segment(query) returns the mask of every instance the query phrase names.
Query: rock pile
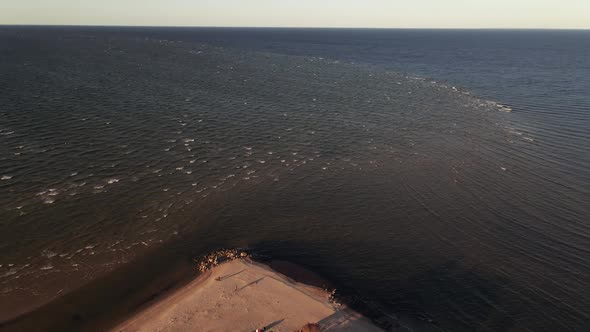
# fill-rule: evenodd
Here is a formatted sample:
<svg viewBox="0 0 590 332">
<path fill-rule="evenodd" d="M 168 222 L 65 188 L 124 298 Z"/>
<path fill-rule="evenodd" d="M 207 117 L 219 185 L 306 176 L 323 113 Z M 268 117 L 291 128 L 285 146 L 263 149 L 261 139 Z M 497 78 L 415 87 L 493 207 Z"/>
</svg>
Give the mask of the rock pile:
<svg viewBox="0 0 590 332">
<path fill-rule="evenodd" d="M 251 256 L 248 252 L 242 249 L 223 249 L 211 253 L 197 260 L 198 266 L 199 271 L 204 272 L 224 262 L 231 261 L 237 259 L 241 259 L 246 258 Z"/>
</svg>

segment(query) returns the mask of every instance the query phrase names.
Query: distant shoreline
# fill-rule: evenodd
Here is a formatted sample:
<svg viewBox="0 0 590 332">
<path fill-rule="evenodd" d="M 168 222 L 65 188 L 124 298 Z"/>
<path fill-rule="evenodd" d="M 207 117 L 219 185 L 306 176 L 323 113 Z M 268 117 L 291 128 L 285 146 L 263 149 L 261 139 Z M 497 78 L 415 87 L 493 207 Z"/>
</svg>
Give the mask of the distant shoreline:
<svg viewBox="0 0 590 332">
<path fill-rule="evenodd" d="M 590 28 L 538 28 L 533 27 L 529 28 L 518 28 L 502 27 L 498 28 L 490 27 L 473 27 L 469 28 L 449 27 L 346 27 L 296 26 L 214 26 L 174 25 L 102 25 L 98 24 L 94 25 L 66 24 L 28 24 L 0 24 L 0 27 L 59 27 L 88 28 L 159 28 L 200 29 L 255 30 L 262 30 L 266 29 L 273 30 L 402 30 L 443 31 L 447 30 L 452 31 L 590 31 Z"/>
</svg>

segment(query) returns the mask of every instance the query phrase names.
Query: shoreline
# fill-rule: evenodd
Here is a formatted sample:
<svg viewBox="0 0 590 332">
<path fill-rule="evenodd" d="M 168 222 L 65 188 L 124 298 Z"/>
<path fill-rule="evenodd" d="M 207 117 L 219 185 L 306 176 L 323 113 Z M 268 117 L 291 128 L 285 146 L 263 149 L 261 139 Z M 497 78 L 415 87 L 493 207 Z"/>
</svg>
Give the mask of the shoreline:
<svg viewBox="0 0 590 332">
<path fill-rule="evenodd" d="M 241 258 L 222 263 L 201 274 L 185 286 L 164 294 L 146 304 L 110 330 L 123 332 L 159 330 L 178 331 L 200 330 L 207 331 L 252 331 L 266 327 L 268 331 L 296 331 L 308 323 L 319 323 L 323 331 L 382 331 L 367 318 L 344 305 L 331 301 L 331 292 L 324 289 L 297 281 L 266 264 L 254 261 L 249 258 Z M 313 278 L 313 273 L 289 263 L 281 263 L 283 272 L 287 269 L 296 274 Z"/>
<path fill-rule="evenodd" d="M 293 315 L 280 326 L 275 326 L 272 331 L 295 331 L 302 328 L 303 324 L 320 322 L 325 331 L 440 331 L 436 326 L 410 316 L 394 314 L 370 301 L 366 302 L 355 293 L 346 295 L 334 290 L 340 288 L 313 271 L 290 261 L 279 260 L 238 249 L 216 250 L 198 259 L 183 259 L 174 254 L 160 251 L 98 280 L 94 283 L 57 299 L 37 309 L 20 316 L 11 321 L 0 322 L 0 331 L 26 331 L 30 330 L 63 331 L 130 331 L 157 330 L 148 328 L 133 329 L 132 321 L 137 321 L 146 312 L 153 312 L 157 308 L 179 306 L 180 301 L 204 290 L 208 280 L 213 286 L 222 285 L 215 278 L 233 274 L 222 272 L 233 264 L 246 264 L 261 277 L 242 280 L 243 286 L 262 277 L 278 282 L 284 286 L 279 288 L 305 295 L 302 301 L 304 308 L 307 301 L 320 305 L 318 311 L 325 316 L 301 314 L 298 322 Z M 253 323 L 248 315 L 240 324 L 252 323 L 247 328 L 218 326 L 210 331 L 248 331 L 267 326 L 279 320 L 265 321 L 263 316 Z M 260 281 L 249 286 L 249 288 L 263 291 L 272 296 L 274 292 Z M 233 319 L 235 311 L 218 313 L 218 320 L 223 320 L 228 316 Z M 178 329 L 162 329 L 168 331 L 201 330 L 208 325 L 204 324 L 198 328 Z M 230 298 L 235 285 L 226 287 L 225 297 Z M 237 310 L 247 307 L 250 300 L 244 298 Z M 356 324 L 352 330 L 344 325 L 352 322 Z M 281 306 L 292 300 L 288 299 L 279 300 Z M 233 276 L 246 279 L 247 274 Z M 216 290 L 217 298 L 224 292 Z M 226 302 L 220 302 L 221 307 Z"/>
<path fill-rule="evenodd" d="M 0 322 L 0 331 L 4 332 L 37 331 L 105 331 L 127 318 L 131 314 L 151 303 L 155 300 L 188 284 L 198 276 L 194 262 L 167 250 L 153 250 L 148 254 L 140 257 L 131 264 L 127 264 L 112 272 L 99 277 L 81 287 L 77 288 L 50 301 L 9 319 Z"/>
</svg>

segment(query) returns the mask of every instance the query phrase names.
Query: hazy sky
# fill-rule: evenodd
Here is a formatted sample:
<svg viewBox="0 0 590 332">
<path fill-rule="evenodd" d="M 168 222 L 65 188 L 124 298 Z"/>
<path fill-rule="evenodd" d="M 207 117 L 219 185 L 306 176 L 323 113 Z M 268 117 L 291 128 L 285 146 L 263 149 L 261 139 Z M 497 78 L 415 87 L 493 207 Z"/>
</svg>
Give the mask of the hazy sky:
<svg viewBox="0 0 590 332">
<path fill-rule="evenodd" d="M 0 0 L 0 24 L 55 24 L 78 25 L 146 25 L 191 26 L 277 26 L 300 27 L 371 27 L 396 28 L 590 28 L 590 0 Z"/>
</svg>

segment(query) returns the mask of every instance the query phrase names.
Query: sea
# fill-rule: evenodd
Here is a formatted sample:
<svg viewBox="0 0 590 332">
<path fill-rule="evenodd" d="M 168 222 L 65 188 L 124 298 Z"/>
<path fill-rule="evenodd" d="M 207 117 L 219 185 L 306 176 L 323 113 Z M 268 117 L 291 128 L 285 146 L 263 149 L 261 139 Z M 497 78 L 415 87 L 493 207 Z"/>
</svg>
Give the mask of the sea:
<svg viewBox="0 0 590 332">
<path fill-rule="evenodd" d="M 173 279 L 195 267 L 194 259 L 221 248 L 245 248 L 263 256 L 297 263 L 332 281 L 338 291 L 393 316 L 419 320 L 440 331 L 590 331 L 590 30 L 459 30 L 91 27 L 1 26 L 0 35 L 0 331 L 27 319 L 31 330 L 55 330 L 54 321 L 73 321 L 66 329 L 96 329 L 95 320 L 128 310 L 142 300 L 142 290 L 164 288 Z"/>
</svg>

